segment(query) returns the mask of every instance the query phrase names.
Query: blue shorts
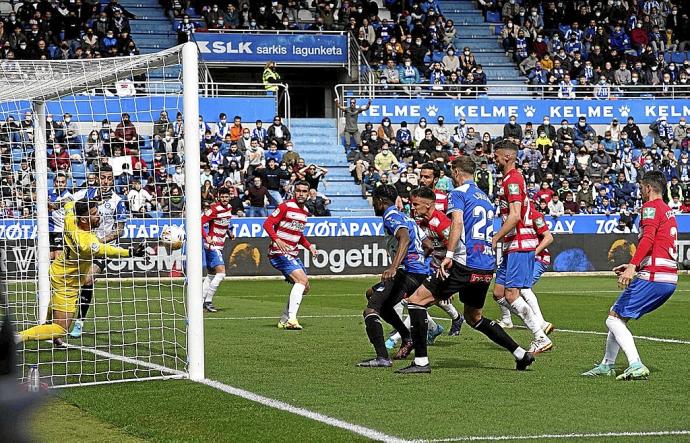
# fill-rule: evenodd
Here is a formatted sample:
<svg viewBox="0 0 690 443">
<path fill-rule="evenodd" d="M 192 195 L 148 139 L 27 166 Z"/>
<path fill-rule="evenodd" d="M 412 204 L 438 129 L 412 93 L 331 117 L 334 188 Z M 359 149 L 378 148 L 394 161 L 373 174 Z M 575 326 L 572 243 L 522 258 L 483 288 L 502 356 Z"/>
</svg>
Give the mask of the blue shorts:
<svg viewBox="0 0 690 443">
<path fill-rule="evenodd" d="M 676 285 L 672 283 L 654 282 L 635 278 L 631 283 L 619 296 L 611 309 L 620 316 L 625 318 L 638 319 L 643 315 L 653 311 L 665 303 L 671 296 L 676 289 Z"/>
<path fill-rule="evenodd" d="M 496 272 L 496 283 L 510 289 L 515 288 L 520 289 L 532 287 L 533 277 L 533 271 L 535 263 L 535 255 L 533 250 L 529 252 L 513 252 L 505 254 L 501 263 Z"/>
<path fill-rule="evenodd" d="M 222 253 L 222 250 L 210 249 L 204 248 L 204 254 L 206 265 L 207 270 L 213 270 L 217 266 L 222 265 L 224 266 L 225 264 Z"/>
<path fill-rule="evenodd" d="M 301 260 L 298 258 L 285 255 L 280 255 L 269 259 L 270 264 L 284 275 L 287 280 L 291 282 L 290 274 L 296 270 L 303 270 L 306 275 L 306 270 Z"/>
<path fill-rule="evenodd" d="M 533 272 L 533 275 L 532 286 L 536 285 L 536 284 L 540 279 L 541 275 L 548 269 L 548 265 L 545 264 L 539 261 L 535 261 Z"/>
</svg>

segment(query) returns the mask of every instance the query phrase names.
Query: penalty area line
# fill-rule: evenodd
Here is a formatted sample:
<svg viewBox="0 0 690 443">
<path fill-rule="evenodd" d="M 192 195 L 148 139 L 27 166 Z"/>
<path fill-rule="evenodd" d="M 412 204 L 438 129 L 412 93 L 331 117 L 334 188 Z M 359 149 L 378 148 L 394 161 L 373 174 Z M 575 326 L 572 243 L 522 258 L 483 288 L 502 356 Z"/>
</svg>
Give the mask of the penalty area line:
<svg viewBox="0 0 690 443">
<path fill-rule="evenodd" d="M 245 390 L 228 385 L 218 381 L 207 379 L 197 381 L 197 382 L 229 394 L 275 409 L 281 410 L 296 415 L 310 419 L 327 425 L 333 427 L 342 429 L 350 432 L 373 440 L 396 443 L 410 443 L 413 441 L 403 439 L 383 433 L 379 431 L 328 416 L 323 414 L 299 407 Z"/>
<path fill-rule="evenodd" d="M 499 441 L 522 440 L 553 439 L 553 440 L 582 439 L 597 439 L 609 437 L 613 438 L 636 437 L 668 437 L 686 435 L 690 435 L 690 430 L 678 430 L 674 431 L 661 431 L 639 432 L 616 432 L 594 433 L 545 434 L 539 435 L 528 435 L 524 436 L 516 435 L 512 436 L 508 435 L 502 436 L 462 436 L 437 439 L 423 440 L 415 440 L 415 441 L 431 443 L 457 442 L 472 441 Z"/>
<path fill-rule="evenodd" d="M 218 317 L 207 316 L 203 319 L 207 321 L 213 320 L 218 321 L 231 321 L 272 320 L 276 320 L 280 318 L 279 316 L 256 316 L 234 317 Z M 668 338 L 664 338 L 649 336 L 640 336 L 634 335 L 633 337 L 636 339 L 662 343 L 679 344 L 690 345 L 690 340 Z M 323 319 L 332 318 L 330 319 L 345 318 L 362 318 L 361 314 L 337 314 L 335 315 L 300 315 L 299 318 Z M 556 328 L 554 332 L 588 335 L 597 335 L 606 336 L 608 332 L 585 330 L 580 330 Z M 451 321 L 446 317 L 431 317 L 435 320 L 444 321 Z M 514 327 L 522 330 L 527 328 L 525 326 L 519 325 Z"/>
</svg>

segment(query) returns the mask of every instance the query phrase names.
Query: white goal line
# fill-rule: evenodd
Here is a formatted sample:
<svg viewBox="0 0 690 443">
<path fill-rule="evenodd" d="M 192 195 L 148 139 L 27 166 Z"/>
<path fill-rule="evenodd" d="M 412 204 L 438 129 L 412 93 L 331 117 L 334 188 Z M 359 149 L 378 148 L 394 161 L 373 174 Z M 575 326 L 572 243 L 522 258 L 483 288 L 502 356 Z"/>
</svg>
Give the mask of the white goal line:
<svg viewBox="0 0 690 443">
<path fill-rule="evenodd" d="M 563 440 L 570 439 L 585 439 L 589 438 L 593 439 L 597 439 L 609 437 L 613 438 L 634 437 L 666 437 L 686 435 L 690 435 L 690 430 L 675 430 L 671 431 L 628 432 L 585 433 L 549 434 L 518 436 L 520 435 L 490 436 L 463 436 L 425 440 L 418 440 L 418 442 L 435 443 L 454 442 L 477 441 L 477 442 L 486 441 L 533 440 L 542 439 L 559 439 Z"/>
</svg>

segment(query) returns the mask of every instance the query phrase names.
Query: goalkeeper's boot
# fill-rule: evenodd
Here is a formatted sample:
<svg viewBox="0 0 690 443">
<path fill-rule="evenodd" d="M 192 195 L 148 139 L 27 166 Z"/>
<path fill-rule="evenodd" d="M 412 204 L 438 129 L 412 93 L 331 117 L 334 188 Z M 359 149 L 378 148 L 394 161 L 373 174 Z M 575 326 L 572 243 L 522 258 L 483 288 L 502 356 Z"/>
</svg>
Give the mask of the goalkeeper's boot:
<svg viewBox="0 0 690 443">
<path fill-rule="evenodd" d="M 83 320 L 79 319 L 74 322 L 74 323 L 73 327 L 69 335 L 73 338 L 77 338 L 81 337 L 83 328 Z"/>
<path fill-rule="evenodd" d="M 616 380 L 636 380 L 647 379 L 650 374 L 649 369 L 641 363 L 639 362 L 629 366 L 622 374 L 617 377 L 616 376 Z"/>
<path fill-rule="evenodd" d="M 203 309 L 208 312 L 211 313 L 219 312 L 218 311 L 218 309 L 210 302 L 205 302 L 203 305 Z"/>
<path fill-rule="evenodd" d="M 461 315 L 459 315 L 458 318 L 452 321 L 451 327 L 448 335 L 451 336 L 458 336 L 460 333 L 461 328 L 463 323 L 464 323 L 464 317 Z"/>
<path fill-rule="evenodd" d="M 390 359 L 381 357 L 376 357 L 376 358 L 365 360 L 357 364 L 358 367 L 392 367 L 392 363 Z"/>
<path fill-rule="evenodd" d="M 435 341 L 436 338 L 444 332 L 444 328 L 439 324 L 437 324 L 437 326 L 435 330 L 429 330 L 427 334 L 427 345 L 433 345 Z"/>
<path fill-rule="evenodd" d="M 284 329 L 289 330 L 301 330 L 303 329 L 296 318 L 294 319 L 289 319 L 285 324 L 285 325 Z"/>
<path fill-rule="evenodd" d="M 603 376 L 608 377 L 614 377 L 616 374 L 614 369 L 612 365 L 604 364 L 598 364 L 591 369 L 581 374 L 582 376 L 593 377 Z"/>
<path fill-rule="evenodd" d="M 395 371 L 397 373 L 402 374 L 425 373 L 431 373 L 431 368 L 429 364 L 425 365 L 418 365 L 413 362 L 408 366 Z"/>
<path fill-rule="evenodd" d="M 277 327 L 279 329 L 285 329 L 287 324 L 287 321 L 282 321 L 282 319 L 278 322 Z"/>
</svg>

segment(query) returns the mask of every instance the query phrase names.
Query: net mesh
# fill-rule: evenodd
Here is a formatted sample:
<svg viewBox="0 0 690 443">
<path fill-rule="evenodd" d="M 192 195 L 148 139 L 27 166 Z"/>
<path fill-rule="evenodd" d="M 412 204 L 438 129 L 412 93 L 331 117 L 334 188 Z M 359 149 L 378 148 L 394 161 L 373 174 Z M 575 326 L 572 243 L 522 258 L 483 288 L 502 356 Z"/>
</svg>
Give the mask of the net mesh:
<svg viewBox="0 0 690 443">
<path fill-rule="evenodd" d="M 184 261 L 184 249 L 174 250 L 159 241 L 160 233 L 169 225 L 183 226 L 185 191 L 184 187 L 183 98 L 180 47 L 150 55 L 122 58 L 67 61 L 5 61 L 0 64 L 0 267 L 5 297 L 3 302 L 13 313 L 16 331 L 26 330 L 43 322 L 56 323 L 56 317 L 72 316 L 80 322 L 72 321 L 61 344 L 50 337 L 25 341 L 18 346 L 18 359 L 22 378 L 26 378 L 32 367 L 38 367 L 41 381 L 53 386 L 108 382 L 155 377 L 184 376 L 187 366 Z M 65 205 L 71 201 L 85 198 L 97 200 L 101 224 L 92 230 L 101 241 L 124 248 L 146 239 L 148 257 L 93 259 L 79 255 L 80 264 L 87 260 L 93 267 L 88 271 L 65 271 L 54 264 L 61 254 L 70 254 L 63 230 Z M 51 258 L 50 287 L 51 306 L 43 320 L 39 293 L 38 212 L 41 170 L 36 169 L 36 153 L 43 149 L 48 153 L 47 183 Z M 75 309 L 56 312 L 56 293 Z M 45 121 L 39 121 L 39 103 L 45 103 Z M 93 280 L 93 297 L 88 302 L 88 285 Z M 73 273 L 79 277 L 76 286 L 68 280 Z"/>
</svg>

